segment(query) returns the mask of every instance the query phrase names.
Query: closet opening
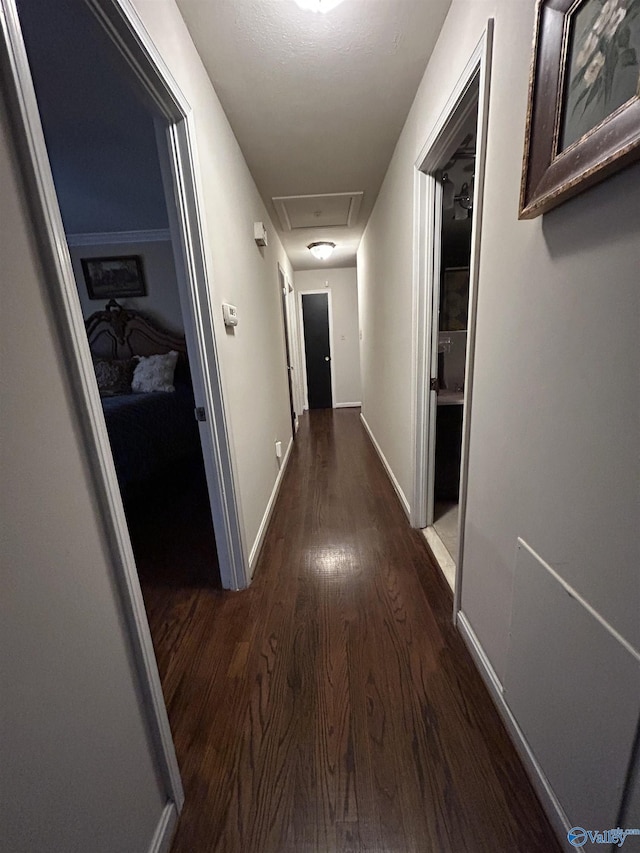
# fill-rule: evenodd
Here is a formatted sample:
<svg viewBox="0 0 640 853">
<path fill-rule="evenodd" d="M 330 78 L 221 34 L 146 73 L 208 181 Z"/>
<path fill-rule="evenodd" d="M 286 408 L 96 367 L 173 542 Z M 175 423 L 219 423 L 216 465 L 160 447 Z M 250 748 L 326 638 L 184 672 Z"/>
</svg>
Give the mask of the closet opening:
<svg viewBox="0 0 640 853">
<path fill-rule="evenodd" d="M 469 291 L 469 275 L 474 198 L 477 114 L 477 109 L 470 114 L 457 148 L 438 172 L 442 187 L 441 254 L 439 290 L 434 320 L 437 316 L 437 354 L 435 448 L 433 488 L 433 532 L 447 553 L 441 556 L 455 565 L 458 555 L 459 492 L 462 449 L 462 425 L 465 400 Z"/>
<path fill-rule="evenodd" d="M 414 175 L 415 220 L 414 237 L 414 302 L 413 325 L 415 361 L 414 482 L 411 525 L 422 530 L 432 552 L 454 593 L 454 619 L 459 609 L 464 547 L 464 532 L 473 374 L 478 277 L 480 251 L 493 23 L 492 18 L 416 161 Z"/>
</svg>

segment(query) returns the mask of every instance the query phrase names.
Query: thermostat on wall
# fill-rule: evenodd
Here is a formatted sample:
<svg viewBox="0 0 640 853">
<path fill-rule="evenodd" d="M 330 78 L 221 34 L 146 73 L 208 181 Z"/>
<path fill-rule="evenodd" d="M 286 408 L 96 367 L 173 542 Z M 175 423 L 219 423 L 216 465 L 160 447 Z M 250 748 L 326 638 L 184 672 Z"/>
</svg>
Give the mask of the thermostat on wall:
<svg viewBox="0 0 640 853">
<path fill-rule="evenodd" d="M 237 326 L 238 322 L 238 317 L 237 310 L 236 306 L 226 303 L 222 303 L 223 313 L 223 317 L 225 326 Z"/>
</svg>

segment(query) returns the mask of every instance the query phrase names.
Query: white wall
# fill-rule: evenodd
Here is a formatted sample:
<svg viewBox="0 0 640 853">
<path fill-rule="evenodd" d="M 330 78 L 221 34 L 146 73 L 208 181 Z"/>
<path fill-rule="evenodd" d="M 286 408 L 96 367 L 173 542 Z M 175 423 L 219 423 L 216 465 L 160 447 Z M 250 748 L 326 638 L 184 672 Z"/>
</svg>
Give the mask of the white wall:
<svg viewBox="0 0 640 853">
<path fill-rule="evenodd" d="M 468 503 L 461 605 L 501 683 L 509 672 L 509 693 L 518 697 L 516 716 L 571 820 L 588 821 L 587 800 L 567 794 L 573 787 L 580 795 L 586 783 L 603 794 L 614 785 L 616 803 L 620 800 L 625 768 L 613 766 L 613 753 L 600 757 L 591 745 L 613 739 L 616 756 L 629 754 L 633 714 L 638 715 L 638 661 L 631 650 L 640 650 L 640 540 L 638 534 L 640 469 L 639 329 L 640 207 L 632 202 L 640 192 L 640 166 L 632 167 L 542 218 L 520 223 L 517 214 L 535 0 L 455 0 L 403 131 L 358 254 L 364 413 L 406 496 L 412 496 L 412 437 L 411 338 L 413 169 L 416 159 L 491 15 L 496 17 L 480 274 L 475 379 L 472 410 Z M 536 599 L 514 598 L 514 581 L 518 581 L 516 552 L 519 536 L 630 645 L 617 643 L 620 661 L 604 653 L 593 616 L 585 628 L 580 615 L 569 608 L 564 634 L 550 633 L 550 616 Z M 601 690 L 585 685 L 584 714 L 571 696 L 560 706 L 553 701 L 554 663 L 561 669 L 573 665 L 605 683 L 611 671 L 622 672 L 637 698 L 614 704 Z M 546 711 L 541 730 L 529 730 L 520 712 L 523 697 L 533 700 L 536 693 Z M 541 642 L 536 679 L 526 668 L 523 649 Z M 567 594 L 556 580 L 549 598 L 552 613 L 559 617 Z M 567 760 L 558 766 L 546 758 L 561 741 Z M 606 814 L 615 826 L 614 805 Z"/>
<path fill-rule="evenodd" d="M 359 404 L 361 400 L 361 389 L 358 310 L 357 273 L 355 268 L 337 268 L 299 271 L 294 274 L 295 281 L 294 285 L 297 294 L 312 290 L 326 289 L 331 292 L 333 341 L 332 358 L 335 387 L 334 407 L 346 404 Z"/>
<path fill-rule="evenodd" d="M 2 262 L 1 361 L 2 577 L 0 635 L 3 663 L 2 696 L 2 819 L 0 823 L 0 849 L 17 853 L 49 853 L 53 851 L 148 851 L 164 805 L 112 574 L 109 554 L 96 506 L 71 395 L 72 390 L 47 306 L 47 280 L 36 260 L 32 223 L 27 217 L 6 130 L 7 124 L 0 104 L 0 182 L 3 210 L 0 246 Z"/>
<path fill-rule="evenodd" d="M 134 0 L 135 6 L 163 58 L 194 112 L 196 133 L 195 140 L 204 213 L 205 246 L 209 266 L 211 295 L 232 443 L 235 449 L 235 470 L 248 552 L 254 545 L 279 469 L 274 442 L 281 439 L 285 449 L 291 437 L 291 428 L 277 262 L 292 280 L 291 267 L 210 81 L 173 0 Z M 223 300 L 238 306 L 239 323 L 233 332 L 224 329 L 221 307 Z M 259 250 L 253 238 L 253 221 L 262 221 L 267 225 L 269 246 Z"/>
<path fill-rule="evenodd" d="M 184 329 L 172 246 L 169 241 L 146 241 L 138 243 L 106 244 L 94 244 L 83 246 L 70 246 L 70 252 L 81 305 L 85 319 L 97 310 L 103 310 L 108 300 L 89 298 L 81 263 L 82 258 L 141 255 L 145 275 L 147 295 L 143 297 L 132 297 L 117 299 L 125 307 L 139 311 L 157 321 L 162 327 L 174 332 L 184 333 Z"/>
</svg>

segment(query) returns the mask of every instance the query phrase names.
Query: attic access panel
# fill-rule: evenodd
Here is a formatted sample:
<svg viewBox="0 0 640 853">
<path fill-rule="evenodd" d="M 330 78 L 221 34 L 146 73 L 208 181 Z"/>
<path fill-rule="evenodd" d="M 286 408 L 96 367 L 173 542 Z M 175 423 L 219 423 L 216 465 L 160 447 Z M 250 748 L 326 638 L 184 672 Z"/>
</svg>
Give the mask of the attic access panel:
<svg viewBox="0 0 640 853">
<path fill-rule="evenodd" d="M 275 197 L 272 200 L 284 231 L 319 227 L 323 228 L 344 226 L 351 227 L 356 224 L 363 196 L 363 192 L 306 195 Z"/>
</svg>

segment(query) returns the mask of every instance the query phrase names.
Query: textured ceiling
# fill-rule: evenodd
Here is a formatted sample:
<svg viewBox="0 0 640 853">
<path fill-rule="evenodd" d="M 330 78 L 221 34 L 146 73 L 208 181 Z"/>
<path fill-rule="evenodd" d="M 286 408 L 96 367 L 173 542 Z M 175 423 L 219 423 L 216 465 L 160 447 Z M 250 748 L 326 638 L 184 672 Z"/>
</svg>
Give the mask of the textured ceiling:
<svg viewBox="0 0 640 853">
<path fill-rule="evenodd" d="M 339 246 L 329 263 L 332 267 L 354 265 L 357 247 L 409 109 L 440 30 L 451 0 L 347 0 L 326 15 L 301 11 L 293 0 L 176 0 L 224 108 L 256 182 L 295 269 L 306 269 L 320 266 L 305 248 L 312 240 L 333 240 Z M 364 192 L 358 220 L 351 226 L 282 230 L 272 197 L 345 192 Z"/>
</svg>

